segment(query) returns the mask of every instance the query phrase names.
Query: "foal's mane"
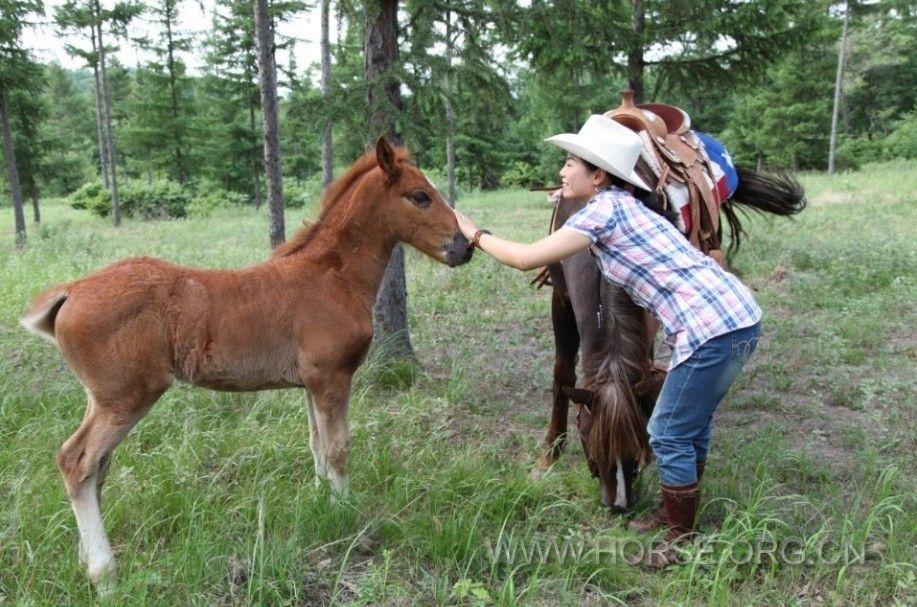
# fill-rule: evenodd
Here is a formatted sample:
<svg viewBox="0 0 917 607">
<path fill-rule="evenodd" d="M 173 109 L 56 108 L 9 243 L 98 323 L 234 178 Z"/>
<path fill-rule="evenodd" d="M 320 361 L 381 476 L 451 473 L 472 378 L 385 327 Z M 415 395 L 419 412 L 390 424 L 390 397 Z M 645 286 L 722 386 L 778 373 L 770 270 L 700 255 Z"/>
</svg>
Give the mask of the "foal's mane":
<svg viewBox="0 0 917 607">
<path fill-rule="evenodd" d="M 348 214 L 338 214 L 334 217 L 328 217 L 330 212 L 353 198 L 347 195 L 365 175 L 378 166 L 377 155 L 375 151 L 369 151 L 357 160 L 347 172 L 328 186 L 323 196 L 318 218 L 310 223 L 304 222 L 304 226 L 291 236 L 289 240 L 273 250 L 272 257 L 283 257 L 292 255 L 302 250 L 312 242 L 323 224 L 331 225 L 336 221 L 341 222 L 346 221 Z M 402 163 L 410 158 L 410 153 L 406 148 L 395 148 L 396 163 Z"/>
</svg>

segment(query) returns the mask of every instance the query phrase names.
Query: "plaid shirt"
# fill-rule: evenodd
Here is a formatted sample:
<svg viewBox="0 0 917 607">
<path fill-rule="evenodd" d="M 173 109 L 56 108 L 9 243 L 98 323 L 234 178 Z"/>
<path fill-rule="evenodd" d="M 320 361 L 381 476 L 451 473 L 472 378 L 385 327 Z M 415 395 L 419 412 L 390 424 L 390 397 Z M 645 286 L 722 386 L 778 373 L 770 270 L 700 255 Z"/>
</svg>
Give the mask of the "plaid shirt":
<svg viewBox="0 0 917 607">
<path fill-rule="evenodd" d="M 702 254 L 668 221 L 619 188 L 610 187 L 601 191 L 580 211 L 568 219 L 564 226 L 589 237 L 594 243 L 590 249 L 606 279 L 624 289 L 637 304 L 647 310 L 663 324 L 666 342 L 673 347 L 669 370 L 683 362 L 701 345 L 712 338 L 756 324 L 762 318 L 762 312 L 750 291 L 733 275 L 724 271 L 714 260 Z"/>
</svg>

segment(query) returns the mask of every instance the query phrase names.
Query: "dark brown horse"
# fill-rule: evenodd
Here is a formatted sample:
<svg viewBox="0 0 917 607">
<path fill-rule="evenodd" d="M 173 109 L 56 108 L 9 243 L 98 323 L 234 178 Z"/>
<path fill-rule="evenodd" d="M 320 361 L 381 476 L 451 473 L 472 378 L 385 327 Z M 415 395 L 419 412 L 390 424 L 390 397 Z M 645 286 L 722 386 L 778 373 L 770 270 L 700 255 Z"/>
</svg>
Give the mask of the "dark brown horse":
<svg viewBox="0 0 917 607">
<path fill-rule="evenodd" d="M 597 265 L 587 250 L 548 267 L 553 290 L 551 311 L 555 342 L 555 355 L 552 411 L 545 441 L 545 450 L 536 467 L 540 471 L 548 470 L 565 447 L 569 404 L 572 400 L 580 405 L 577 422 L 589 469 L 600 481 L 602 503 L 616 512 L 624 512 L 636 502 L 633 485 L 639 470 L 652 459 L 646 426 L 666 374 L 653 366 L 653 343 L 658 323 L 634 303 L 622 289 L 601 278 Z M 806 204 L 801 185 L 789 176 L 769 176 L 739 167 L 739 187 L 720 208 L 732 232 L 731 254 L 737 251 L 743 229 L 735 209 L 740 208 L 784 216 L 799 213 Z M 552 229 L 562 226 L 566 219 L 583 207 L 586 201 L 562 200 L 558 203 Z M 579 352 L 583 381 L 577 389 L 576 365 Z"/>
<path fill-rule="evenodd" d="M 217 390 L 244 391 L 294 387 L 305 387 L 316 478 L 329 478 L 335 494 L 346 492 L 346 464 L 349 450 L 348 407 L 352 376 L 364 359 L 373 336 L 373 305 L 394 245 L 401 240 L 451 267 L 469 261 L 472 251 L 460 232 L 454 214 L 422 172 L 407 161 L 408 154 L 379 139 L 374 153 L 367 154 L 327 190 L 317 222 L 300 230 L 265 262 L 240 270 L 210 270 L 181 267 L 153 258 L 128 258 L 75 281 L 53 287 L 37 298 L 22 320 L 24 326 L 55 343 L 87 392 L 88 404 L 81 426 L 63 445 L 56 456 L 78 524 L 81 557 L 94 584 L 104 593 L 113 584 L 115 563 L 100 512 L 100 494 L 114 449 L 176 379 Z"/>
</svg>

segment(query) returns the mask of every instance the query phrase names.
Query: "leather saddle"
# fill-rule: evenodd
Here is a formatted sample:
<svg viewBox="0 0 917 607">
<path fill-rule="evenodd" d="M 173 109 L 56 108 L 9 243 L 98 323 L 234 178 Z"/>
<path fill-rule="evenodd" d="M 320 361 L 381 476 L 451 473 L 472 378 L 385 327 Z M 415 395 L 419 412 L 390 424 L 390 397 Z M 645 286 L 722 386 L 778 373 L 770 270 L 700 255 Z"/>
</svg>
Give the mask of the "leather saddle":
<svg viewBox="0 0 917 607">
<path fill-rule="evenodd" d="M 716 178 L 700 140 L 691 129 L 690 117 L 682 110 L 674 106 L 657 103 L 634 105 L 634 91 L 622 90 L 620 107 L 609 111 L 605 115 L 636 132 L 643 139 L 644 149 L 636 172 L 651 186 L 667 208 L 681 209 L 686 203 L 688 209 L 685 234 L 693 245 L 722 264 L 724 260 L 719 239 L 719 199 L 715 188 Z"/>
</svg>

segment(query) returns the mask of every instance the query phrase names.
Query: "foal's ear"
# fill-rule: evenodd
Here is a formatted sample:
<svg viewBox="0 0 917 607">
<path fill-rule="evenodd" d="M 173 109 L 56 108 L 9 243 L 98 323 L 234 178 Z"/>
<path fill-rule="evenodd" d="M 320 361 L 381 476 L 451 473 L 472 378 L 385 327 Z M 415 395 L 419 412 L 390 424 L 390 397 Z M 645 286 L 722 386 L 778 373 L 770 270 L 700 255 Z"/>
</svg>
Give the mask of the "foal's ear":
<svg viewBox="0 0 917 607">
<path fill-rule="evenodd" d="M 400 175 L 401 169 L 397 164 L 395 152 L 384 136 L 380 136 L 377 142 L 376 147 L 377 161 L 380 167 L 386 175 L 387 181 L 390 184 L 395 182 Z"/>
</svg>

